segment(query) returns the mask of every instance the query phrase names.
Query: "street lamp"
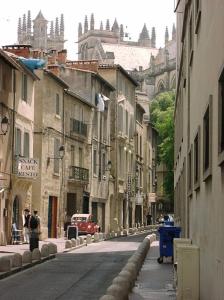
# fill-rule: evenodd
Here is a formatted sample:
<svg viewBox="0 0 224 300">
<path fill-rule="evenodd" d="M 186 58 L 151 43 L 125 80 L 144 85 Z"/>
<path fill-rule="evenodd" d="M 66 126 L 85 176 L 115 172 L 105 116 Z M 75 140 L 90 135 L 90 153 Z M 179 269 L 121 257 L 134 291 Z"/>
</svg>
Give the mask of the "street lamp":
<svg viewBox="0 0 224 300">
<path fill-rule="evenodd" d="M 61 145 L 58 150 L 59 156 L 57 157 L 47 157 L 47 165 L 51 164 L 50 163 L 50 160 L 53 159 L 63 159 L 63 158 L 65 154 L 65 149 L 64 145 Z"/>
<path fill-rule="evenodd" d="M 7 131 L 8 133 L 9 122 L 8 118 L 5 116 L 4 116 L 1 121 L 1 130 L 2 134 L 1 132 L 0 135 L 6 135 Z"/>
</svg>

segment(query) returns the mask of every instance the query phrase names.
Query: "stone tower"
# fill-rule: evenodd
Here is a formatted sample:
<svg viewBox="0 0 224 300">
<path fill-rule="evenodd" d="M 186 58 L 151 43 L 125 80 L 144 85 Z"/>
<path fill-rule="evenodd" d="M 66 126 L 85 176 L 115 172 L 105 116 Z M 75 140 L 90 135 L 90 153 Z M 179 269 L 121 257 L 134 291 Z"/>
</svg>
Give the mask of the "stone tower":
<svg viewBox="0 0 224 300">
<path fill-rule="evenodd" d="M 32 27 L 31 14 L 29 10 L 27 16 L 24 14 L 22 18 L 19 18 L 18 23 L 18 28 L 17 32 L 18 44 L 27 44 L 31 45 L 35 49 L 40 49 L 46 51 L 53 49 L 60 50 L 64 49 L 64 17 L 61 13 L 60 22 L 59 26 L 59 17 L 56 18 L 55 23 L 51 20 L 50 25 L 49 34 L 48 31 L 48 19 L 47 21 L 40 10 L 36 17 L 33 21 L 33 29 Z"/>
</svg>

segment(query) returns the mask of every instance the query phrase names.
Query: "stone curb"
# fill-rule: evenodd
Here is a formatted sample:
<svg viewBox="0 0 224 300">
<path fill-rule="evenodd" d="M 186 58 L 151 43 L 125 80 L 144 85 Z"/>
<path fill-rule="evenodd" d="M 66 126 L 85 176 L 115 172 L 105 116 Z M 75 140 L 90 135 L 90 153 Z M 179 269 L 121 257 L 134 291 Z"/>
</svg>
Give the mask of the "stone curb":
<svg viewBox="0 0 224 300">
<path fill-rule="evenodd" d="M 41 260 L 34 261 L 30 263 L 25 264 L 20 267 L 18 267 L 14 268 L 9 271 L 4 272 L 0 272 L 0 280 L 5 278 L 9 276 L 17 273 L 21 271 L 25 270 L 34 266 L 40 264 L 44 262 L 55 258 L 56 256 L 56 254 L 51 254 L 47 257 L 41 258 Z"/>
</svg>

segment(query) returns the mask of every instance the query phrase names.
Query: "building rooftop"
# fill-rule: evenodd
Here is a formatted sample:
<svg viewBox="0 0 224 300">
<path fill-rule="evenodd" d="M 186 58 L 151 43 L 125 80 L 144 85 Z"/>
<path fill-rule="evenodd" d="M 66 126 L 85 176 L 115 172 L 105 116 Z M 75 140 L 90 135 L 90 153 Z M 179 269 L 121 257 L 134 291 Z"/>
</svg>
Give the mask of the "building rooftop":
<svg viewBox="0 0 224 300">
<path fill-rule="evenodd" d="M 105 53 L 108 52 L 113 52 L 115 57 L 114 62 L 115 64 L 119 64 L 126 70 L 131 71 L 135 69 L 139 69 L 141 66 L 143 70 L 148 68 L 149 66 L 151 54 L 155 56 L 156 56 L 158 50 L 154 48 L 144 47 L 120 44 L 116 44 L 102 43 L 102 46 Z"/>
</svg>

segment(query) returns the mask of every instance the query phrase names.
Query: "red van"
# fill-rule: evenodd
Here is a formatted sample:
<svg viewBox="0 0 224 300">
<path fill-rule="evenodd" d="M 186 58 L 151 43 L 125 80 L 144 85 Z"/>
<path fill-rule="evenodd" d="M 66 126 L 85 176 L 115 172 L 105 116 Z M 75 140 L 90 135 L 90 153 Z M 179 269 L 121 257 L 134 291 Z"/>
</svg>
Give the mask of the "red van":
<svg viewBox="0 0 224 300">
<path fill-rule="evenodd" d="M 73 214 L 71 218 L 71 225 L 77 226 L 79 234 L 94 234 L 95 232 L 99 232 L 99 227 L 92 219 L 92 215 L 90 214 Z"/>
</svg>

